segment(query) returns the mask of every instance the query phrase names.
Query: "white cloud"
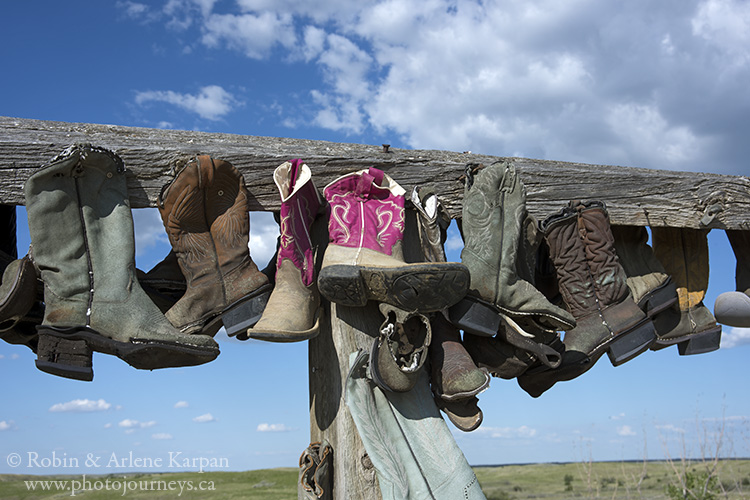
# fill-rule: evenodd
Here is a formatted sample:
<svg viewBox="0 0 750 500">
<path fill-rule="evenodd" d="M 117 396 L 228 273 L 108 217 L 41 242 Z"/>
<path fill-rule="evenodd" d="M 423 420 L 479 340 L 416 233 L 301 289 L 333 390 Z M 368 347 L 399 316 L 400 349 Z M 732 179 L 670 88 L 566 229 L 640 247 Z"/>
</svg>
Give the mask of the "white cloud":
<svg viewBox="0 0 750 500">
<path fill-rule="evenodd" d="M 623 426 L 618 427 L 616 431 L 619 436 L 627 437 L 630 436 L 634 436 L 637 434 L 636 433 L 631 427 L 627 425 L 623 425 Z"/>
<path fill-rule="evenodd" d="M 157 440 L 169 440 L 174 439 L 172 435 L 168 433 L 155 433 L 157 434 L 152 434 L 152 439 Z"/>
<path fill-rule="evenodd" d="M 681 434 L 685 434 L 685 430 L 672 424 L 666 424 L 664 425 L 657 425 L 655 426 L 658 430 L 666 432 L 672 432 Z"/>
<path fill-rule="evenodd" d="M 140 256 L 144 254 L 147 249 L 156 245 L 160 242 L 169 244 L 166 232 L 158 210 L 154 208 L 146 208 L 132 210 L 132 214 L 134 223 L 135 234 L 136 256 Z"/>
<path fill-rule="evenodd" d="M 625 417 L 625 413 L 621 413 L 617 415 L 609 416 L 610 420 L 619 420 L 624 418 Z"/>
<path fill-rule="evenodd" d="M 118 426 L 126 429 L 130 429 L 147 428 L 155 426 L 157 422 L 155 421 L 139 422 L 141 421 L 130 419 L 124 419 L 118 423 Z"/>
<path fill-rule="evenodd" d="M 194 423 L 195 422 L 200 423 L 206 423 L 213 422 L 217 420 L 211 413 L 207 413 L 193 418 Z"/>
<path fill-rule="evenodd" d="M 257 426 L 256 431 L 259 432 L 288 432 L 294 430 L 294 429 L 288 427 L 284 424 L 274 424 L 262 423 Z"/>
<path fill-rule="evenodd" d="M 720 345 L 722 349 L 727 349 L 750 344 L 750 328 L 746 328 L 732 327 L 727 330 L 725 326 L 722 335 Z"/>
<path fill-rule="evenodd" d="M 706 0 L 700 4 L 692 21 L 693 33 L 707 40 L 726 53 L 736 65 L 743 65 L 750 62 L 750 3 L 745 1 L 729 0 Z"/>
<path fill-rule="evenodd" d="M 239 15 L 225 14 L 214 14 L 208 17 L 203 28 L 203 35 L 201 40 L 207 47 L 216 48 L 225 44 L 228 48 L 242 52 L 248 57 L 254 59 L 261 59 L 267 56 L 274 45 L 279 44 L 289 47 L 295 44 L 295 30 L 289 15 L 281 13 L 263 12 L 259 14 L 243 14 Z"/>
<path fill-rule="evenodd" d="M 64 403 L 58 403 L 49 408 L 49 412 L 82 412 L 105 411 L 111 408 L 111 404 L 102 399 L 95 400 L 83 399 L 77 399 Z"/>
<path fill-rule="evenodd" d="M 141 105 L 151 102 L 161 102 L 176 106 L 184 110 L 198 114 L 202 118 L 210 120 L 218 120 L 243 104 L 230 93 L 218 85 L 209 85 L 201 88 L 198 94 L 179 93 L 174 91 L 141 91 L 136 93 L 135 100 L 136 104 Z"/>
<path fill-rule="evenodd" d="M 474 432 L 482 435 L 486 435 L 491 438 L 507 439 L 512 438 L 530 438 L 536 436 L 537 430 L 524 425 L 516 428 L 510 427 L 481 427 Z"/>
<path fill-rule="evenodd" d="M 174 408 L 179 409 L 183 408 L 187 408 L 189 407 L 189 403 L 186 401 L 178 401 L 178 402 L 174 404 Z"/>
<path fill-rule="evenodd" d="M 275 221 L 271 212 L 250 212 L 250 233 L 248 245 L 252 259 L 260 269 L 263 269 L 270 261 L 276 251 L 277 239 L 279 235 L 279 226 Z"/>
<path fill-rule="evenodd" d="M 738 0 L 701 0 L 693 10 L 674 3 L 621 2 L 614 4 L 577 0 L 567 2 L 510 0 L 503 2 L 436 0 L 331 0 L 323 3 L 298 0 L 240 0 L 220 13 L 214 11 L 215 0 L 170 0 L 161 13 L 169 27 L 199 29 L 197 42 L 215 50 L 229 49 L 252 59 L 276 59 L 312 67 L 323 78 L 307 80 L 295 120 L 279 120 L 293 126 L 304 122 L 348 134 L 363 134 L 374 131 L 412 147 L 659 168 L 723 171 L 740 168 L 750 149 L 745 140 L 748 106 L 743 85 L 750 75 L 750 3 Z M 167 91 L 139 92 L 137 102 L 167 102 L 214 120 L 226 115 L 232 106 L 219 94 L 204 97 Z M 136 13 L 143 9 L 132 2 L 120 8 Z"/>
<path fill-rule="evenodd" d="M 107 429 L 111 428 L 113 424 L 112 423 L 108 423 L 104 425 L 104 428 Z"/>
<path fill-rule="evenodd" d="M 11 428 L 11 423 L 6 421 L 0 421 L 0 431 L 10 430 L 9 429 Z"/>
</svg>

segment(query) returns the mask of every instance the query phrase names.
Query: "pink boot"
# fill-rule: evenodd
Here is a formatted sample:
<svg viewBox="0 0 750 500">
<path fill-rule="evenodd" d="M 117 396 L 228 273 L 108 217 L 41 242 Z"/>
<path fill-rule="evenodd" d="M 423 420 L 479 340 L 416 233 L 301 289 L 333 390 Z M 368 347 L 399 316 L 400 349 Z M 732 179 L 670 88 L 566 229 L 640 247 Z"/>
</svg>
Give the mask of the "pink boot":
<svg viewBox="0 0 750 500">
<path fill-rule="evenodd" d="M 320 298 L 315 281 L 315 254 L 317 249 L 311 236 L 314 222 L 324 203 L 312 180 L 310 168 L 297 159 L 279 165 L 274 172 L 274 179 L 281 197 L 280 222 L 280 240 L 277 260 L 276 283 L 260 320 L 255 326 L 247 330 L 246 335 L 237 335 L 242 340 L 249 338 L 278 342 L 303 341 L 318 335 Z"/>
<path fill-rule="evenodd" d="M 324 188 L 324 194 L 330 205 L 329 239 L 318 281 L 320 292 L 330 301 L 346 306 L 364 306 L 369 299 L 390 304 L 407 311 L 435 311 L 451 306 L 465 296 L 469 283 L 469 271 L 463 264 L 442 262 L 408 264 L 404 262 L 402 247 L 404 228 L 404 189 L 383 172 L 374 167 L 342 176 Z"/>
</svg>

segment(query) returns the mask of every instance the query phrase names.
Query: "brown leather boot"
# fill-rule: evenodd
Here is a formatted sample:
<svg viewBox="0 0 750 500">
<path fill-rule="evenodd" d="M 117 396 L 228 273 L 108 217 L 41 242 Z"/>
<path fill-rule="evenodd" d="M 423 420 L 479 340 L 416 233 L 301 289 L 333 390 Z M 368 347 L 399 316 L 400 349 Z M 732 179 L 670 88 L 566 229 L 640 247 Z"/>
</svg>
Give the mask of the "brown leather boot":
<svg viewBox="0 0 750 500">
<path fill-rule="evenodd" d="M 245 330 L 259 319 L 272 287 L 266 275 L 260 272 L 250 256 L 248 248 L 249 232 L 248 196 L 242 175 L 228 162 L 202 155 L 187 163 L 163 189 L 159 199 L 159 209 L 170 241 L 187 284 L 186 293 L 166 313 L 167 318 L 184 333 L 196 333 L 215 334 L 223 322 L 228 334 Z"/>
<path fill-rule="evenodd" d="M 703 303 L 708 284 L 709 275 L 708 230 L 700 229 L 657 227 L 652 229 L 654 253 L 674 281 L 677 287 L 678 301 L 676 305 L 666 310 L 655 319 L 658 333 L 658 338 L 651 349 L 656 350 L 676 344 L 680 355 L 700 354 L 716 350 L 720 347 L 721 329 L 710 311 Z"/>
<path fill-rule="evenodd" d="M 558 277 L 559 288 L 567 308 L 576 319 L 577 327 L 566 331 L 563 341 L 565 348 L 561 365 L 556 369 L 524 374 L 518 378 L 519 385 L 531 395 L 536 398 L 558 381 L 571 380 L 586 372 L 606 351 L 614 367 L 623 363 L 648 349 L 656 337 L 653 325 L 635 303 L 627 286 L 627 279 L 617 256 L 606 210 L 602 202 L 583 203 L 575 201 L 559 213 L 545 219 L 541 224 Z"/>
</svg>

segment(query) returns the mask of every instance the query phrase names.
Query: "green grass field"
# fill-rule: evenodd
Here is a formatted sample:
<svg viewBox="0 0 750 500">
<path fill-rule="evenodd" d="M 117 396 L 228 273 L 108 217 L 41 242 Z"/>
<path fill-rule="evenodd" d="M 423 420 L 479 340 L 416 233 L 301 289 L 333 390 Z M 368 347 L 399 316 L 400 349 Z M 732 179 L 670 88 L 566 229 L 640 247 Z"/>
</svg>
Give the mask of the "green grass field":
<svg viewBox="0 0 750 500">
<path fill-rule="evenodd" d="M 0 499 L 41 499 L 62 498 L 109 499 L 118 497 L 134 499 L 204 499 L 208 498 L 266 500 L 292 500 L 297 498 L 296 487 L 297 471 L 294 467 L 240 472 L 137 474 L 98 476 L 86 476 L 87 484 L 83 484 L 82 476 L 40 476 L 0 475 Z M 608 499 L 668 499 L 667 488 L 669 484 L 677 484 L 678 473 L 684 474 L 680 463 L 676 463 L 677 472 L 666 462 L 610 462 L 514 465 L 494 467 L 475 467 L 476 473 L 488 500 L 559 499 L 599 498 Z M 715 498 L 750 499 L 750 460 L 725 460 L 718 463 L 710 492 L 715 494 Z M 694 477 L 700 477 L 707 465 L 696 463 L 685 469 Z M 72 492 L 73 481 L 88 490 Z M 29 481 L 35 481 L 36 489 L 32 489 Z"/>
</svg>

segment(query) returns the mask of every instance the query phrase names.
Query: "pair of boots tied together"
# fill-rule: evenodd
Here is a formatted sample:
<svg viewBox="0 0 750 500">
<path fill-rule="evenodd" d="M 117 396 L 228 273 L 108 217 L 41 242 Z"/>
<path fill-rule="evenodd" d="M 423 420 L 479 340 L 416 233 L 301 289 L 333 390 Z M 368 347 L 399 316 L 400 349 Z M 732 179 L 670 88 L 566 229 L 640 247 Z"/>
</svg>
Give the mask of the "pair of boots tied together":
<svg viewBox="0 0 750 500">
<path fill-rule="evenodd" d="M 141 287 L 137 278 L 134 260 L 135 249 L 132 217 L 127 194 L 125 168 L 121 159 L 111 151 L 83 144 L 72 146 L 30 176 L 24 187 L 34 264 L 44 284 L 44 318 L 38 327 L 37 368 L 52 374 L 80 380 L 93 380 L 92 351 L 115 355 L 136 368 L 151 369 L 202 364 L 215 359 L 220 352 L 217 343 L 208 335 L 188 335 L 172 325 Z"/>
</svg>

